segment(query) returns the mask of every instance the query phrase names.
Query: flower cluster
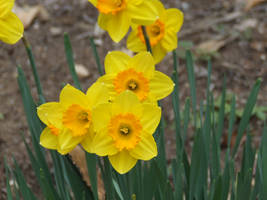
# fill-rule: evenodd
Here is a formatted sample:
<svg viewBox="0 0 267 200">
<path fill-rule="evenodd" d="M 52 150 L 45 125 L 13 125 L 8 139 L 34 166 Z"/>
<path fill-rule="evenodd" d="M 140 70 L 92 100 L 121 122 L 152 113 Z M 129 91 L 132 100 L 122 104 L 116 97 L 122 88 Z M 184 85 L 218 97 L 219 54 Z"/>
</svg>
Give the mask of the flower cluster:
<svg viewBox="0 0 267 200">
<path fill-rule="evenodd" d="M 177 34 L 183 23 L 183 14 L 180 10 L 173 8 L 165 9 L 162 3 L 158 0 L 89 0 L 99 11 L 98 23 L 100 27 L 108 32 L 113 41 L 118 42 L 127 34 L 130 26 L 133 28 L 127 40 L 127 48 L 135 52 L 146 51 L 146 45 L 144 35 L 141 26 L 145 26 L 148 37 L 149 37 L 153 55 L 156 63 L 161 61 L 167 53 L 177 48 Z"/>
<path fill-rule="evenodd" d="M 59 102 L 52 102 L 46 103 L 38 107 L 37 112 L 40 119 L 47 126 L 43 131 L 40 137 L 40 144 L 49 149 L 54 149 L 63 154 L 67 154 L 80 143 L 88 153 L 95 153 L 100 156 L 108 156 L 113 167 L 120 173 L 126 173 L 135 165 L 138 159 L 145 160 L 149 160 L 157 155 L 157 147 L 153 135 L 160 121 L 161 115 L 161 109 L 157 106 L 156 101 L 165 97 L 173 91 L 174 84 L 170 78 L 159 71 L 155 70 L 154 60 L 151 54 L 147 52 L 140 52 L 132 58 L 123 52 L 115 51 L 110 53 L 106 56 L 105 63 L 105 68 L 106 74 L 99 78 L 88 90 L 85 94 L 71 86 L 67 85 L 63 88 L 60 95 Z"/>
<path fill-rule="evenodd" d="M 22 23 L 19 19 L 12 11 L 12 9 L 14 5 L 14 0 L 0 0 L 0 40 L 6 43 L 10 44 L 14 44 L 23 36 L 24 28 Z"/>
<path fill-rule="evenodd" d="M 62 154 L 66 154 L 80 144 L 87 152 L 108 157 L 114 169 L 120 173 L 125 173 L 135 166 L 137 160 L 149 160 L 157 155 L 157 147 L 153 136 L 161 118 L 161 108 L 157 105 L 157 101 L 166 97 L 172 92 L 174 84 L 168 76 L 155 69 L 155 65 L 170 51 L 177 47 L 177 34 L 183 22 L 183 14 L 177 9 L 165 9 L 158 0 L 89 0 L 100 12 L 98 20 L 99 26 L 108 31 L 113 40 L 118 42 L 125 36 L 131 25 L 133 30 L 129 37 L 127 43 L 128 48 L 138 53 L 132 57 L 120 51 L 115 51 L 108 53 L 105 59 L 105 70 L 106 74 L 99 78 L 88 90 L 86 94 L 67 84 L 61 91 L 59 102 L 52 102 L 44 104 L 38 107 L 37 113 L 42 122 L 47 125 L 40 137 L 40 144 L 47 148 L 56 150 Z M 152 54 L 146 51 L 145 41 L 141 26 L 145 26 L 147 34 L 151 42 Z"/>
</svg>

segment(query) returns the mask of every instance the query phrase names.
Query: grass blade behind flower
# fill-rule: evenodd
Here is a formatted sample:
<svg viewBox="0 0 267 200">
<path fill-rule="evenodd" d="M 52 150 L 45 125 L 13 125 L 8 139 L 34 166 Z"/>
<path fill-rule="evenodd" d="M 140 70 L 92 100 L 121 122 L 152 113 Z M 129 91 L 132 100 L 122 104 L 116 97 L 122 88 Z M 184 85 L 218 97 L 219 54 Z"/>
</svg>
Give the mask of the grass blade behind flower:
<svg viewBox="0 0 267 200">
<path fill-rule="evenodd" d="M 64 43 L 66 56 L 70 72 L 74 82 L 75 87 L 80 90 L 81 90 L 81 86 L 76 72 L 74 60 L 73 55 L 72 47 L 70 41 L 69 35 L 66 33 L 64 33 Z"/>
</svg>

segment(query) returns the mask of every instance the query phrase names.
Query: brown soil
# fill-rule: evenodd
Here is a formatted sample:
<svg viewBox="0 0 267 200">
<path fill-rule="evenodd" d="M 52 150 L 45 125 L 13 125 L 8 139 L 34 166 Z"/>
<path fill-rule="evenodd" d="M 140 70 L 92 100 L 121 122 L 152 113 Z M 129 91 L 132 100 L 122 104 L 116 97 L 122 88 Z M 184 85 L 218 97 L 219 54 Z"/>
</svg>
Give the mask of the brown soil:
<svg viewBox="0 0 267 200">
<path fill-rule="evenodd" d="M 219 56 L 213 59 L 212 80 L 212 90 L 217 97 L 220 92 L 224 74 L 226 75 L 228 91 L 237 94 L 238 105 L 244 105 L 246 99 L 253 84 L 257 78 L 261 77 L 263 81 L 257 105 L 267 106 L 267 16 L 267 5 L 260 5 L 245 13 L 240 1 L 224 0 L 204 0 L 196 1 L 192 0 L 174 1 L 166 0 L 162 2 L 168 7 L 175 7 L 184 11 L 185 17 L 184 24 L 179 41 L 192 41 L 195 46 L 208 40 L 232 33 L 237 26 L 244 26 L 243 22 L 249 19 L 256 21 L 256 26 L 238 32 L 237 37 L 223 46 L 218 52 Z M 73 83 L 67 65 L 64 53 L 63 32 L 68 32 L 72 41 L 76 64 L 83 64 L 90 72 L 89 77 L 81 79 L 82 86 L 85 91 L 98 77 L 97 70 L 87 33 L 93 33 L 98 12 L 85 0 L 74 1 L 56 0 L 46 0 L 42 1 L 32 0 L 16 0 L 19 5 L 30 5 L 43 4 L 50 14 L 50 19 L 46 22 L 42 22 L 37 18 L 25 33 L 32 46 L 36 59 L 37 65 L 45 96 L 48 101 L 57 100 L 60 90 L 65 83 Z M 15 63 L 20 64 L 25 72 L 35 98 L 37 100 L 37 94 L 29 64 L 23 44 L 21 42 L 11 47 L 0 42 L 0 116 L 0 160 L 0 199 L 5 197 L 5 186 L 3 160 L 5 156 L 10 164 L 14 155 L 25 175 L 29 184 L 38 192 L 38 186 L 34 185 L 35 181 L 33 172 L 22 140 L 21 133 L 25 133 L 27 142 L 30 142 L 26 120 L 16 78 L 17 74 Z M 203 56 L 199 56 L 195 66 L 198 89 L 198 98 L 204 98 L 206 88 L 207 70 L 207 62 L 202 60 Z M 125 49 L 125 40 L 118 44 L 113 43 L 106 33 L 96 37 L 103 42 L 98 48 L 102 63 L 108 51 Z M 184 62 L 182 58 L 179 69 L 180 95 L 182 102 L 189 94 L 189 86 Z M 166 134 L 167 150 L 169 157 L 173 156 L 175 151 L 174 140 L 174 129 L 170 126 L 166 126 Z M 156 67 L 170 76 L 172 71 L 172 63 L 170 54 Z M 173 121 L 173 114 L 171 110 L 170 97 L 163 101 L 165 119 L 167 123 Z M 231 13 L 240 11 L 241 16 L 229 21 L 224 21 L 208 26 L 214 19 L 227 17 Z M 252 132 L 259 137 L 262 124 L 255 120 L 256 129 Z M 58 35 L 52 32 L 52 27 L 59 29 L 63 33 Z M 195 28 L 205 21 L 202 29 Z"/>
</svg>

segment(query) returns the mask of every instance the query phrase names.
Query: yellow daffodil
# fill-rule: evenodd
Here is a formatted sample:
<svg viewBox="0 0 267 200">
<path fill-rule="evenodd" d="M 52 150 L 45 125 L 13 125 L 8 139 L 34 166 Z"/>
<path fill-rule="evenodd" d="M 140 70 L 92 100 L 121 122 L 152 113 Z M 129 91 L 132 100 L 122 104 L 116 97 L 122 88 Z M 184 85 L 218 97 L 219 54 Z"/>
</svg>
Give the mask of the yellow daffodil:
<svg viewBox="0 0 267 200">
<path fill-rule="evenodd" d="M 94 134 L 92 126 L 92 111 L 93 107 L 100 103 L 106 103 L 108 100 L 107 92 L 105 92 L 104 86 L 100 84 L 93 84 L 88 90 L 86 94 L 71 86 L 67 85 L 63 88 L 60 94 L 60 98 L 59 102 L 52 102 L 46 103 L 38 107 L 37 113 L 41 121 L 47 126 L 41 134 L 40 139 L 40 144 L 44 147 L 49 149 L 53 149 L 57 150 L 60 154 L 65 154 L 71 151 L 78 144 L 84 142 L 88 147 L 86 149 L 90 152 L 90 145 L 92 141 Z"/>
<path fill-rule="evenodd" d="M 96 133 L 92 146 L 93 152 L 100 156 L 107 156 L 115 170 L 122 174 L 127 172 L 136 165 L 137 160 L 149 160 L 157 155 L 157 147 L 152 135 L 155 131 L 160 121 L 161 115 L 161 109 L 155 104 L 151 104 L 141 103 L 135 94 L 130 91 L 126 91 L 119 94 L 112 103 L 102 104 L 96 107 L 92 112 L 92 119 Z"/>
<path fill-rule="evenodd" d="M 131 57 L 124 53 L 119 51 L 113 51 L 108 54 L 105 59 L 105 68 L 106 74 L 98 79 L 98 82 L 104 83 L 107 87 L 112 100 L 115 96 L 126 90 L 129 90 L 135 93 L 141 101 L 156 101 L 165 97 L 169 95 L 173 91 L 174 84 L 170 78 L 164 74 L 156 70 L 155 71 L 154 60 L 151 54 L 147 52 L 141 52 L 133 57 Z"/>
<path fill-rule="evenodd" d="M 23 36 L 24 28 L 22 23 L 19 19 L 12 11 L 12 9 L 14 5 L 14 0 L 0 0 L 0 40 L 6 43 L 10 44 L 14 44 Z"/>
<path fill-rule="evenodd" d="M 158 19 L 152 24 L 146 27 L 146 31 L 149 38 L 153 56 L 155 59 L 156 64 L 161 61 L 167 53 L 177 48 L 177 34 L 181 27 L 183 23 L 183 14 L 180 10 L 172 8 L 170 9 L 165 9 L 163 5 L 157 0 L 153 0 L 157 8 L 158 14 Z M 144 37 L 141 26 L 133 26 L 133 30 L 130 34 L 127 40 L 127 48 L 135 52 L 146 51 L 146 46 Z"/>
<path fill-rule="evenodd" d="M 153 23 L 156 19 L 156 15 L 157 11 L 153 1 L 149 0 L 89 0 L 99 11 L 98 23 L 100 27 L 108 32 L 113 41 L 118 42 L 126 35 L 132 22 L 142 25 L 148 25 Z"/>
</svg>

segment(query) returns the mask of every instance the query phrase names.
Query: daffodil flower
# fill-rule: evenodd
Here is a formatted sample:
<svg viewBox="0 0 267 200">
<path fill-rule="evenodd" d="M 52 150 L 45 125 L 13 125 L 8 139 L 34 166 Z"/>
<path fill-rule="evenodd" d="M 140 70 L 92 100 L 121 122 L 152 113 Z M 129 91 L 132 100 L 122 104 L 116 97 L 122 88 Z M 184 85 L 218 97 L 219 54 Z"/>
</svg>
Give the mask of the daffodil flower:
<svg viewBox="0 0 267 200">
<path fill-rule="evenodd" d="M 14 0 L 0 0 L 0 40 L 8 44 L 14 44 L 23 36 L 24 28 L 22 23 L 19 19 L 12 11 L 12 9 L 14 5 Z"/>
<path fill-rule="evenodd" d="M 153 0 L 156 7 L 157 7 L 158 17 L 152 25 L 146 26 L 146 31 L 149 38 L 151 47 L 152 49 L 152 53 L 156 63 L 160 62 L 165 56 L 169 52 L 177 48 L 177 34 L 181 27 L 183 23 L 183 14 L 180 10 L 173 8 L 165 9 L 161 2 L 157 0 Z M 127 48 L 135 52 L 146 51 L 146 45 L 144 37 L 141 26 L 132 26 L 133 30 L 130 34 L 127 40 Z"/>
<path fill-rule="evenodd" d="M 141 52 L 133 57 L 131 57 L 124 53 L 119 51 L 113 51 L 108 54 L 105 59 L 105 68 L 106 74 L 98 79 L 98 82 L 104 83 L 107 87 L 112 100 L 116 96 L 125 90 L 129 90 L 135 93 L 139 99 L 143 102 L 148 101 L 156 101 L 161 99 L 169 95 L 173 91 L 174 84 L 170 78 L 166 75 L 156 70 L 155 71 L 154 60 L 151 54 L 147 52 Z"/>
<path fill-rule="evenodd" d="M 161 109 L 155 104 L 151 104 L 141 103 L 135 94 L 130 91 L 125 91 L 118 95 L 112 103 L 102 104 L 96 107 L 92 112 L 92 118 L 96 134 L 92 144 L 92 151 L 100 156 L 108 156 L 109 160 L 116 171 L 122 174 L 127 172 L 136 165 L 137 160 L 149 160 L 156 156 L 157 156 L 157 147 L 153 135 L 160 121 L 161 115 Z"/>
<path fill-rule="evenodd" d="M 88 90 L 86 94 L 71 86 L 67 85 L 63 88 L 60 94 L 60 98 L 59 102 L 51 102 L 43 104 L 37 108 L 37 113 L 41 121 L 47 126 L 41 134 L 40 139 L 40 144 L 44 147 L 49 149 L 53 149 L 57 150 L 60 154 L 65 154 L 69 152 L 73 149 L 86 138 L 86 142 L 85 144 L 90 146 L 91 140 L 92 142 L 94 136 L 94 132 L 92 126 L 92 109 L 100 103 L 104 103 L 108 102 L 108 98 L 107 93 L 104 86 L 100 84 L 93 84 Z M 90 150 L 88 147 L 87 149 L 89 152 Z"/>
<path fill-rule="evenodd" d="M 156 15 L 157 11 L 154 5 L 154 2 L 150 0 L 89 0 L 99 11 L 98 23 L 100 27 L 108 32 L 113 41 L 118 42 L 126 35 L 132 22 L 141 25 L 148 25 L 153 23 L 156 19 Z"/>
</svg>

